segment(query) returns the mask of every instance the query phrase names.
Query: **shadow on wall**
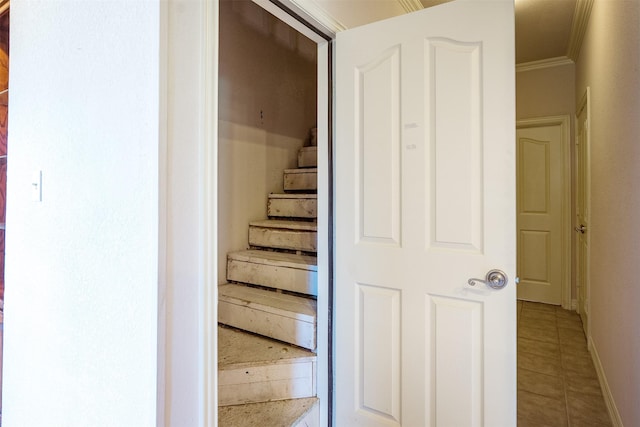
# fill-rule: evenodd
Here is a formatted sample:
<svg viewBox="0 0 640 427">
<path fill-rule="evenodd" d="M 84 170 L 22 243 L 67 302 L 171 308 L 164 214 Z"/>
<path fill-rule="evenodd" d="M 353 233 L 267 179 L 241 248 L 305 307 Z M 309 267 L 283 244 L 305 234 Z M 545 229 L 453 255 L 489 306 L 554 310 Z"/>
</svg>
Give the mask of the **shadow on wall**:
<svg viewBox="0 0 640 427">
<path fill-rule="evenodd" d="M 241 125 L 258 128 L 274 134 L 303 139 L 308 137 L 309 129 L 315 126 L 317 99 L 316 95 L 317 77 L 316 73 L 317 45 L 313 42 L 250 1 L 221 1 L 220 6 L 220 50 L 219 91 L 220 119 Z"/>
</svg>

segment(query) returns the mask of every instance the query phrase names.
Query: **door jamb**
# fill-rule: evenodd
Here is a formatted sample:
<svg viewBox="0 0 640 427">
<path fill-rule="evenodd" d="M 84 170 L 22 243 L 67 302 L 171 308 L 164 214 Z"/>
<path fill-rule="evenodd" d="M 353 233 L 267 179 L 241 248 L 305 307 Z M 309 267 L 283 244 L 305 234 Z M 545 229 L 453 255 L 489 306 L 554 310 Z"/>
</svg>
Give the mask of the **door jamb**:
<svg viewBox="0 0 640 427">
<path fill-rule="evenodd" d="M 575 128 L 576 132 L 575 139 L 575 144 L 577 145 L 579 136 L 578 133 L 578 119 L 581 113 L 586 109 L 586 132 L 584 144 L 586 144 L 585 177 L 585 209 L 588 213 L 589 223 L 591 219 L 590 216 L 591 207 L 590 203 L 591 199 L 591 166 L 590 158 L 591 136 L 591 119 L 590 114 L 591 110 L 590 99 L 590 87 L 587 87 L 580 100 L 576 108 L 575 121 Z M 584 325 L 585 333 L 588 342 L 590 342 L 591 321 L 589 264 L 590 262 L 590 234 L 588 229 L 586 234 L 587 244 L 587 257 L 586 274 L 584 287 L 587 298 L 585 302 L 586 306 L 585 310 L 587 315 L 587 325 Z M 579 243 L 577 238 L 573 249 L 576 250 L 576 270 L 578 266 L 578 248 Z M 576 191 L 574 203 L 577 205 L 578 199 L 578 178 L 576 175 Z M 576 282 L 576 297 L 577 301 L 576 308 L 579 313 L 579 298 L 577 284 Z M 579 152 L 576 149 L 576 164 L 577 166 Z"/>
<path fill-rule="evenodd" d="M 318 277 L 317 324 L 316 328 L 317 344 L 316 394 L 319 398 L 320 410 L 320 425 L 333 425 L 333 364 L 332 360 L 333 289 L 333 234 L 334 224 L 333 213 L 334 209 L 333 142 L 333 66 L 334 62 L 333 41 L 336 34 L 329 28 L 311 11 L 304 10 L 293 0 L 251 0 L 256 4 L 318 44 L 318 53 L 317 113 L 318 121 L 318 182 L 326 184 L 324 188 L 318 187 L 318 212 L 324 212 L 326 217 L 318 216 L 318 235 L 327 237 L 319 240 L 317 257 Z M 209 398 L 204 401 L 204 412 L 209 422 L 217 419 L 217 369 L 213 369 L 209 372 L 205 370 L 205 390 L 209 391 Z M 217 89 L 217 70 L 218 64 L 217 49 L 207 48 L 203 55 L 205 59 L 205 87 Z M 208 21 L 206 38 L 209 46 L 218 46 L 219 28 L 216 22 Z M 207 353 L 210 348 L 217 354 L 217 337 L 209 332 L 204 344 L 205 360 L 212 360 Z M 207 130 L 216 131 L 207 140 L 216 142 L 211 149 L 217 159 L 217 120 L 215 125 L 207 124 Z M 213 111 L 215 115 L 208 114 L 204 117 L 217 117 L 217 91 L 214 100 L 207 100 L 208 111 Z M 209 164 L 205 169 L 205 175 L 217 183 L 217 168 Z M 205 313 L 205 319 L 212 318 L 211 311 L 216 314 L 213 325 L 217 324 L 217 310 L 213 309 Z M 218 251 L 211 233 L 206 234 L 205 240 L 213 244 L 213 250 Z M 210 200 L 217 214 L 217 195 Z M 212 97 L 213 91 L 207 90 L 208 98 Z M 215 299 L 217 302 L 217 286 L 215 286 Z M 204 325 L 203 330 L 209 330 L 210 326 Z M 214 225 L 218 226 L 216 216 Z M 327 71 L 320 75 L 322 69 Z M 210 258 L 217 259 L 217 255 Z"/>
<path fill-rule="evenodd" d="M 572 205 L 571 200 L 571 188 L 570 121 L 570 115 L 561 115 L 559 116 L 554 116 L 517 120 L 516 125 L 516 129 L 521 129 L 557 125 L 561 126 L 562 141 L 561 162 L 563 166 L 562 177 L 563 181 L 562 186 L 561 217 L 562 231 L 561 236 L 562 244 L 561 253 L 562 258 L 561 262 L 562 266 L 561 271 L 562 282 L 561 287 L 561 304 L 564 309 L 572 309 L 571 286 L 571 254 L 572 248 L 571 241 L 571 209 Z"/>
</svg>

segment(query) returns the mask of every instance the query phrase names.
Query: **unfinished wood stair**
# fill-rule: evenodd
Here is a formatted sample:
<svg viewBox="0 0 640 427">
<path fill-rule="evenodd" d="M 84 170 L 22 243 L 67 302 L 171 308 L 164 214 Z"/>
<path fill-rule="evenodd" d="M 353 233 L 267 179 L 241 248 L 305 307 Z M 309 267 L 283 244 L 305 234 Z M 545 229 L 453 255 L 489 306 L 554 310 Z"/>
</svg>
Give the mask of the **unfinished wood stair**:
<svg viewBox="0 0 640 427">
<path fill-rule="evenodd" d="M 316 333 L 317 259 L 315 255 L 317 246 L 317 154 L 316 147 L 303 147 L 298 154 L 298 168 L 283 171 L 283 194 L 269 194 L 267 209 L 268 219 L 250 222 L 249 227 L 249 249 L 227 254 L 227 284 L 219 286 L 219 336 L 219 425 L 238 427 L 258 425 L 287 427 L 318 424 L 319 411 L 316 397 Z"/>
<path fill-rule="evenodd" d="M 284 171 L 284 191 L 317 191 L 317 168 L 299 168 L 297 169 L 288 169 Z"/>
<path fill-rule="evenodd" d="M 233 406 L 228 406 L 219 408 L 219 426 L 224 427 L 319 427 L 319 407 L 317 398 L 301 398 L 297 399 L 278 401 L 257 403 Z"/>
<path fill-rule="evenodd" d="M 310 219 L 317 218 L 317 194 L 270 194 L 268 200 L 268 206 L 267 211 L 269 217 L 290 217 Z"/>
<path fill-rule="evenodd" d="M 266 338 L 219 326 L 219 375 L 220 405 L 224 406 L 275 400 L 279 399 L 304 398 L 315 395 L 316 389 L 315 375 L 316 365 L 316 358 L 313 352 L 279 343 Z"/>
<path fill-rule="evenodd" d="M 317 226 L 316 222 L 301 221 L 277 219 L 269 219 L 271 220 L 254 221 L 249 224 L 249 244 L 254 247 L 281 249 L 304 252 L 316 252 L 317 234 Z"/>
<path fill-rule="evenodd" d="M 279 289 L 302 294 L 317 296 L 317 258 L 313 256 L 258 250 L 248 250 L 227 254 L 227 280 Z"/>
<path fill-rule="evenodd" d="M 299 346 L 311 350 L 315 350 L 316 306 L 315 300 L 288 294 L 234 284 L 227 284 L 219 287 L 219 300 L 225 302 L 219 306 L 219 317 L 224 324 Z"/>
</svg>

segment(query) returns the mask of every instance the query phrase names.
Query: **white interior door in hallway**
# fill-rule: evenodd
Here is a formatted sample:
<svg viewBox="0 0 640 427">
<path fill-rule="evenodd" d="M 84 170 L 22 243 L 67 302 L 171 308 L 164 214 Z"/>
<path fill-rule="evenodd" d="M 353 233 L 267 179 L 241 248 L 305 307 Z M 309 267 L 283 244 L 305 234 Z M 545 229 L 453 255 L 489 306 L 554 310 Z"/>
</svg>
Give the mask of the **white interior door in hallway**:
<svg viewBox="0 0 640 427">
<path fill-rule="evenodd" d="M 569 309 L 571 304 L 570 289 L 570 235 L 569 138 L 569 116 L 561 116 L 518 121 L 516 136 L 517 166 L 517 210 L 518 238 L 517 267 L 520 280 L 517 289 L 517 299 L 564 306 Z"/>
<path fill-rule="evenodd" d="M 460 0 L 337 34 L 336 46 L 336 83 L 335 346 L 335 426 L 507 426 L 516 424 L 515 229 L 515 169 L 514 8 L 511 0 L 481 1 Z M 469 278 L 483 278 L 489 270 L 500 269 L 508 276 L 504 288 L 493 289 Z M 493 275 L 493 284 L 498 284 L 499 275 Z"/>
</svg>

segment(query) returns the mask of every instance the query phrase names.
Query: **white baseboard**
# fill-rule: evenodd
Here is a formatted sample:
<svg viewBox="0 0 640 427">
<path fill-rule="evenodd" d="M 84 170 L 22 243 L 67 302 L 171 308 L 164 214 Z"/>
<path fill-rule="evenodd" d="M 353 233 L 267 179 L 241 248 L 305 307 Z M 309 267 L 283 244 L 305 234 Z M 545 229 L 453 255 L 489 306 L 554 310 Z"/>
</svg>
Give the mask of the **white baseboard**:
<svg viewBox="0 0 640 427">
<path fill-rule="evenodd" d="M 610 389 L 597 351 L 590 336 L 588 342 L 589 349 L 600 384 L 605 402 L 613 427 L 624 427 L 619 413 L 616 406 Z"/>
</svg>

